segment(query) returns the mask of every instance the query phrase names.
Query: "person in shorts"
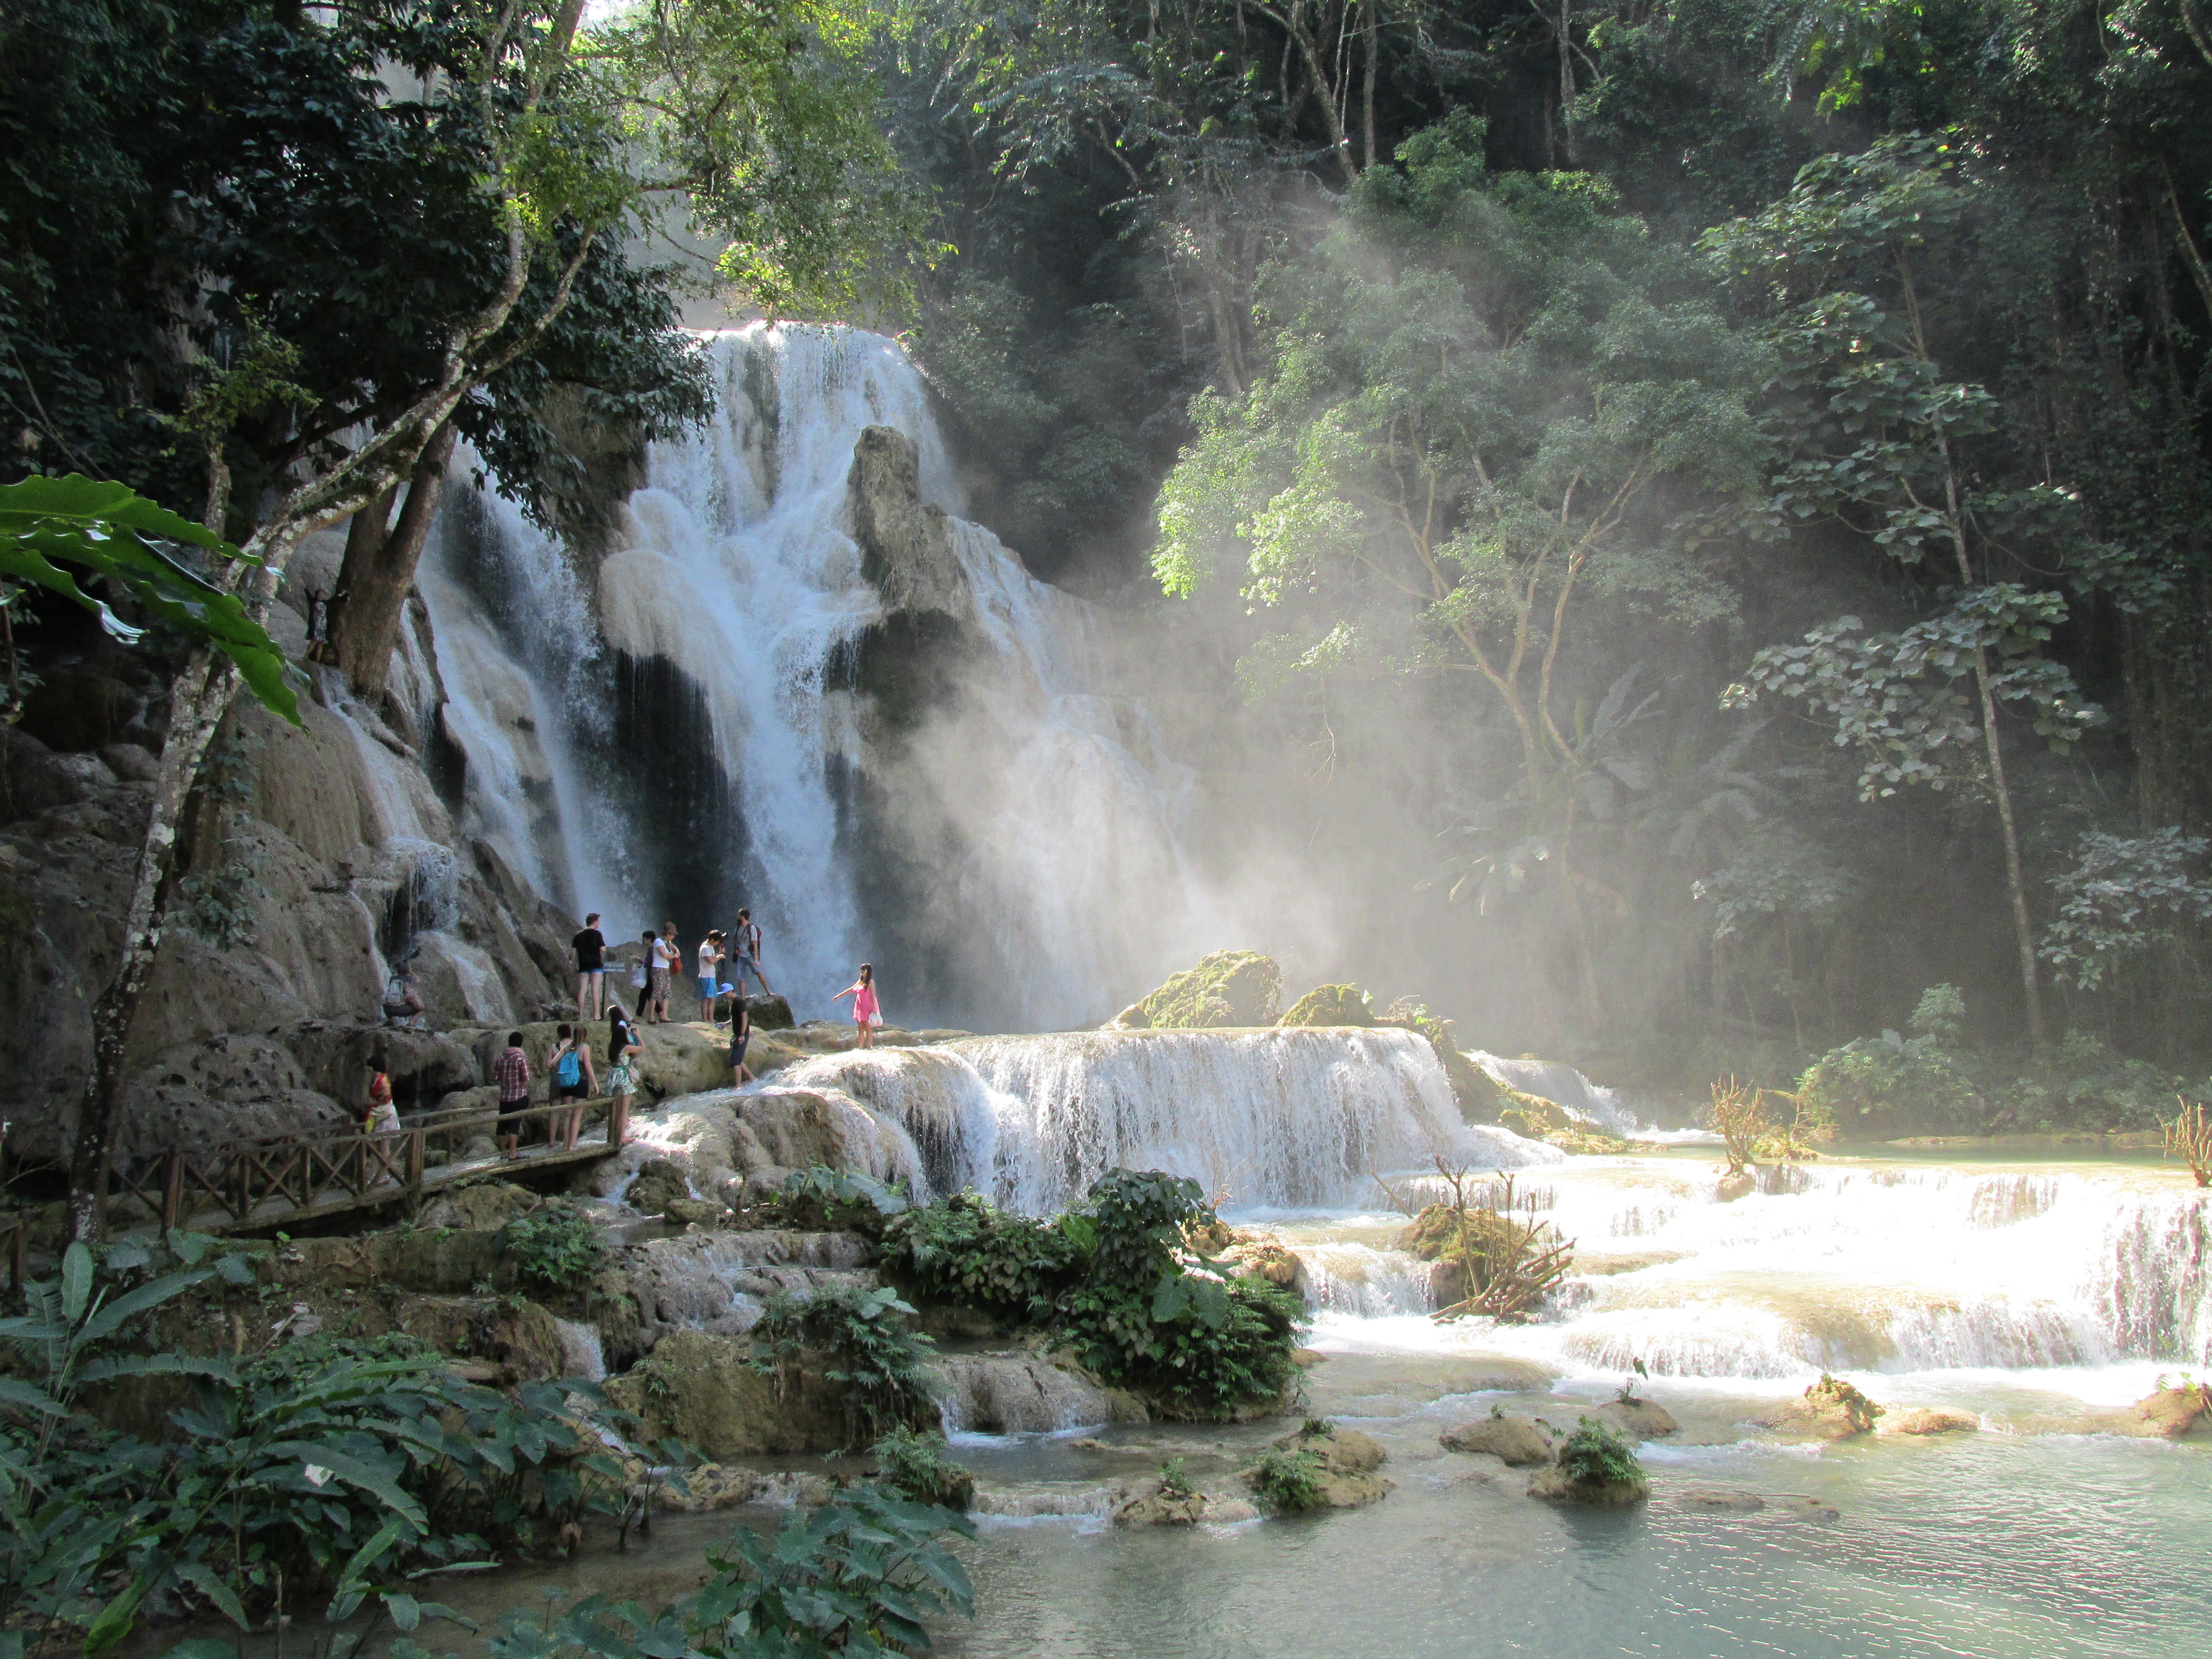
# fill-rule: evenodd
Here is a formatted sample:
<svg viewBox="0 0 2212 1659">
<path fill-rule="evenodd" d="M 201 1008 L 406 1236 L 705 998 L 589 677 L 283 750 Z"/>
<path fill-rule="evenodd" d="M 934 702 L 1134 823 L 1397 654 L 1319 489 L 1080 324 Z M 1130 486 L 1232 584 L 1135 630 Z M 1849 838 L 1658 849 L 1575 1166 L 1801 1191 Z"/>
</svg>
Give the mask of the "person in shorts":
<svg viewBox="0 0 2212 1659">
<path fill-rule="evenodd" d="M 676 926 L 672 921 L 665 923 L 661 934 L 652 940 L 649 949 L 648 1023 L 669 1023 L 668 1003 L 672 974 L 681 960 L 681 951 L 676 942 Z"/>
<path fill-rule="evenodd" d="M 745 995 L 745 980 L 748 975 L 757 981 L 763 993 L 772 994 L 772 989 L 759 966 L 762 946 L 761 929 L 752 921 L 749 908 L 739 908 L 730 949 L 733 984 L 740 1000 Z"/>
<path fill-rule="evenodd" d="M 619 1003 L 611 1004 L 609 1042 L 610 1068 L 606 1085 L 611 1099 L 606 1141 L 610 1149 L 617 1149 L 624 1144 L 631 1097 L 637 1083 L 635 1059 L 644 1051 Z"/>
<path fill-rule="evenodd" d="M 551 1078 L 549 1091 L 552 1103 L 581 1102 L 597 1093 L 597 1083 L 588 1048 L 579 1031 L 564 1023 L 556 1028 L 556 1043 L 548 1061 Z M 574 1150 L 580 1128 L 582 1112 L 580 1105 L 569 1110 L 549 1115 L 547 1136 L 549 1141 L 558 1140 L 564 1150 Z"/>
<path fill-rule="evenodd" d="M 599 913 L 586 915 L 584 927 L 571 939 L 578 975 L 576 1012 L 579 1023 L 600 1018 L 605 1006 L 605 954 L 607 944 L 599 927 Z"/>
<path fill-rule="evenodd" d="M 368 1092 L 368 1105 L 363 1115 L 362 1132 L 365 1135 L 397 1133 L 400 1128 L 385 1054 L 377 1054 L 368 1060 L 370 1079 Z"/>
<path fill-rule="evenodd" d="M 725 957 L 720 945 L 726 935 L 720 930 L 711 930 L 702 940 L 696 952 L 698 984 L 702 1022 L 716 1024 L 715 1008 L 720 988 L 720 965 Z"/>
<path fill-rule="evenodd" d="M 520 1114 L 527 1108 L 532 1073 L 520 1030 L 508 1033 L 506 1048 L 493 1064 L 494 1079 L 499 1089 L 500 1113 L 495 1127 L 502 1158 L 518 1157 L 522 1121 Z"/>
</svg>

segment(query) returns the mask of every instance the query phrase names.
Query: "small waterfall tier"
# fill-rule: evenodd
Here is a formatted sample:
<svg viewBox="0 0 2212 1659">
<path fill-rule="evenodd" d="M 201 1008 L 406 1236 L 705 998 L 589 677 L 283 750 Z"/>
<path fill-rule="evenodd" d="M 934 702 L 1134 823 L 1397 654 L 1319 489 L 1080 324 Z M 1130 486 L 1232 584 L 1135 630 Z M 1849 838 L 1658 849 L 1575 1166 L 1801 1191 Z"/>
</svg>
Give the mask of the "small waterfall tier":
<svg viewBox="0 0 2212 1659">
<path fill-rule="evenodd" d="M 1077 1033 L 967 1039 L 937 1047 L 854 1052 L 805 1061 L 787 1075 L 790 1086 L 841 1092 L 903 1127 L 915 1143 L 933 1191 L 980 1190 L 1003 1207 L 1047 1215 L 1075 1202 L 1099 1176 L 1115 1166 L 1160 1170 L 1195 1178 L 1225 1207 L 1301 1209 L 1361 1202 L 1372 1173 L 1425 1165 L 1435 1156 L 1487 1169 L 1558 1160 L 1559 1152 L 1500 1129 L 1464 1124 L 1433 1048 L 1413 1034 L 1389 1029 L 1322 1028 Z"/>
</svg>

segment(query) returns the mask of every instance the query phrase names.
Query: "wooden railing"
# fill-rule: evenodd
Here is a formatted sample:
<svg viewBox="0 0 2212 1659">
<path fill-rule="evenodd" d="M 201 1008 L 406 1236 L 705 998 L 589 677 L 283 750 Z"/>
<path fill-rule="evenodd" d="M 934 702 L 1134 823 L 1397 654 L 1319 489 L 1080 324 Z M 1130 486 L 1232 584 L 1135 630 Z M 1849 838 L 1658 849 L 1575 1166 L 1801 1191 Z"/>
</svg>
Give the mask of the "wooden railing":
<svg viewBox="0 0 2212 1659">
<path fill-rule="evenodd" d="M 151 1220 L 164 1231 L 181 1225 L 200 1230 L 276 1224 L 299 1212 L 345 1207 L 373 1200 L 414 1200 L 444 1171 L 459 1164 L 469 1141 L 545 1127 L 550 1144 L 522 1148 L 521 1162 L 542 1161 L 549 1151 L 566 1154 L 559 1144 L 570 1114 L 587 1122 L 609 1103 L 603 1098 L 538 1106 L 507 1112 L 476 1108 L 424 1114 L 402 1121 L 398 1130 L 349 1133 L 308 1140 L 286 1137 L 204 1148 L 173 1148 L 127 1172 L 118 1169 L 111 1176 L 110 1202 L 127 1211 L 110 1221 L 125 1226 Z M 588 1155 L 603 1156 L 608 1149 L 602 1136 L 591 1145 Z M 498 1167 L 495 1161 L 468 1162 L 471 1170 Z M 133 1199 L 144 1213 L 127 1214 Z"/>
</svg>

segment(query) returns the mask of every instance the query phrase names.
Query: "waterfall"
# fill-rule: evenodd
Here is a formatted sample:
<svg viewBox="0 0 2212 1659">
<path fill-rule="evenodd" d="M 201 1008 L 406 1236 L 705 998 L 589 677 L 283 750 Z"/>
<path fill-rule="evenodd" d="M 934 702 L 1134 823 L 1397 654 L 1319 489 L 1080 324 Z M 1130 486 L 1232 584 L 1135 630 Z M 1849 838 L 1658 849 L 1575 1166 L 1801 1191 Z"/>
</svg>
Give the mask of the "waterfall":
<svg viewBox="0 0 2212 1659">
<path fill-rule="evenodd" d="M 838 1091 L 902 1127 L 918 1148 L 930 1188 L 939 1193 L 974 1188 L 1006 1208 L 1047 1215 L 1078 1201 L 1092 1182 L 1113 1166 L 1158 1170 L 1195 1178 L 1219 1203 L 1241 1209 L 1308 1207 L 1358 1202 L 1370 1193 L 1370 1173 L 1425 1164 L 1437 1153 L 1486 1169 L 1559 1159 L 1557 1152 L 1498 1129 L 1463 1125 L 1443 1068 L 1425 1039 L 1392 1029 L 1317 1028 L 1277 1030 L 1101 1032 L 969 1039 L 926 1048 L 881 1048 L 808 1060 L 785 1074 L 787 1086 Z"/>
<path fill-rule="evenodd" d="M 921 378 L 895 342 L 848 327 L 759 324 L 708 336 L 718 406 L 701 428 L 649 449 L 646 475 L 598 566 L 527 525 L 514 505 L 482 489 L 452 489 L 421 574 L 446 701 L 439 730 L 466 762 L 463 828 L 488 840 L 538 891 L 566 909 L 599 909 L 611 939 L 673 919 L 687 942 L 747 905 L 764 933 L 764 968 L 803 1015 L 821 1013 L 864 955 L 880 961 L 894 1018 L 957 1016 L 1020 1027 L 1099 1019 L 1203 933 L 1178 837 L 1194 775 L 1163 754 L 1142 707 L 1110 694 L 1093 608 L 1032 579 L 989 532 L 955 517 L 962 505 Z M 848 501 L 856 442 L 869 428 L 892 428 L 915 442 L 921 498 L 944 517 L 960 592 L 950 595 L 954 702 L 902 725 L 851 684 L 887 608 L 864 574 Z"/>
<path fill-rule="evenodd" d="M 1468 1057 L 1495 1081 L 1519 1091 L 1560 1104 L 1613 1134 L 1652 1139 L 1653 1132 L 1643 1122 L 1633 1107 L 1616 1091 L 1594 1084 L 1577 1069 L 1562 1062 L 1528 1059 L 1510 1059 L 1475 1049 Z M 1679 1133 L 1666 1134 L 1667 1139 L 1684 1139 Z"/>
</svg>

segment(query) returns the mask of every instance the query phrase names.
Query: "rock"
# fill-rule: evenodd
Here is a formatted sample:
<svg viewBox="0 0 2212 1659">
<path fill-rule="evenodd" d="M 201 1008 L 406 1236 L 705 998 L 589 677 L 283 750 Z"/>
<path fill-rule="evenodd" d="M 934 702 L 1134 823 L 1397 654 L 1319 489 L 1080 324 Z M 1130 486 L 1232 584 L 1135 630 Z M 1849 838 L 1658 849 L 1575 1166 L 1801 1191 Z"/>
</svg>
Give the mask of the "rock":
<svg viewBox="0 0 2212 1659">
<path fill-rule="evenodd" d="M 1716 1188 L 1717 1198 L 1723 1202 L 1735 1201 L 1755 1193 L 1758 1187 L 1757 1177 L 1748 1170 L 1732 1175 L 1724 1175 L 1719 1181 Z"/>
<path fill-rule="evenodd" d="M 451 1095 L 485 1085 L 487 1077 L 472 1047 L 449 1034 L 378 1024 L 332 1023 L 291 1034 L 287 1042 L 313 1086 L 356 1109 L 366 1105 L 370 1058 L 382 1054 L 397 1102 L 402 1110 L 428 1109 Z"/>
<path fill-rule="evenodd" d="M 1440 1444 L 1447 1450 L 1496 1455 L 1510 1467 L 1533 1467 L 1551 1462 L 1555 1451 L 1551 1438 L 1529 1419 L 1494 1413 L 1447 1431 L 1440 1437 Z"/>
<path fill-rule="evenodd" d="M 1011 1352 L 944 1355 L 935 1366 L 944 1381 L 943 1406 L 948 1429 L 988 1433 L 1050 1432 L 1115 1423 L 1146 1421 L 1147 1415 L 1131 1396 L 1031 1352 Z"/>
<path fill-rule="evenodd" d="M 1308 1454 L 1318 1459 L 1316 1501 L 1311 1508 L 1354 1508 L 1379 1501 L 1395 1484 L 1376 1473 L 1387 1459 L 1382 1448 L 1372 1437 L 1357 1431 L 1333 1427 L 1324 1434 L 1310 1434 L 1302 1431 L 1273 1442 L 1278 1451 Z"/>
<path fill-rule="evenodd" d="M 799 1294 L 832 1285 L 872 1289 L 878 1282 L 868 1243 L 854 1234 L 758 1229 L 748 1231 L 699 1231 L 648 1241 L 622 1249 L 611 1271 L 621 1274 L 623 1297 L 637 1308 L 636 1346 L 648 1348 L 673 1333 L 702 1328 L 732 1337 L 750 1331 L 758 1321 L 767 1300 L 780 1291 Z"/>
<path fill-rule="evenodd" d="M 1353 985 L 1322 985 L 1309 992 L 1276 1022 L 1282 1027 L 1372 1026 L 1376 1023 L 1368 994 Z"/>
<path fill-rule="evenodd" d="M 418 1224 L 424 1228 L 442 1228 L 494 1233 L 507 1221 L 536 1208 L 541 1201 L 538 1195 L 516 1184 L 501 1180 L 488 1180 L 447 1189 L 426 1207 Z"/>
<path fill-rule="evenodd" d="M 683 1513 L 708 1512 L 743 1505 L 760 1498 L 771 1488 L 771 1480 L 758 1471 L 709 1462 L 683 1470 L 663 1488 L 656 1501 L 659 1507 Z"/>
<path fill-rule="evenodd" d="M 1803 1441 L 1845 1439 L 1872 1432 L 1883 1411 L 1853 1386 L 1841 1379 L 1825 1375 L 1796 1399 L 1789 1401 L 1763 1416 L 1752 1419 L 1779 1431 L 1787 1438 Z"/>
<path fill-rule="evenodd" d="M 1905 1412 L 1890 1420 L 1887 1432 L 1911 1436 L 1931 1436 L 1954 1432 L 1977 1431 L 1982 1427 L 1978 1417 L 1966 1413 L 1929 1408 L 1917 1408 Z"/>
<path fill-rule="evenodd" d="M 627 1186 L 621 1190 L 621 1200 L 646 1215 L 666 1215 L 670 1203 L 691 1200 L 692 1194 L 682 1164 L 671 1158 L 651 1157 L 641 1164 Z"/>
<path fill-rule="evenodd" d="M 179 1146 L 198 1152 L 234 1143 L 286 1136 L 306 1138 L 343 1133 L 354 1126 L 354 1116 L 337 1100 L 309 1089 L 297 1061 L 288 1050 L 270 1037 L 224 1034 L 171 1048 L 134 1076 L 127 1088 L 123 1140 L 126 1152 L 141 1157 Z"/>
<path fill-rule="evenodd" d="M 793 1030 L 795 1024 L 787 1000 L 780 994 L 750 994 L 746 999 L 746 1007 L 752 1028 L 757 1032 Z"/>
<path fill-rule="evenodd" d="M 1766 1508 L 1765 1499 L 1757 1494 L 1718 1489 L 1699 1489 L 1682 1493 L 1675 1500 L 1680 1507 L 1700 1512 L 1722 1511 L 1737 1513 L 1756 1513 Z"/>
<path fill-rule="evenodd" d="M 293 1287 L 314 1287 L 327 1291 L 382 1288 L 439 1293 L 466 1291 L 481 1282 L 495 1279 L 502 1263 L 493 1231 L 451 1231 L 428 1227 L 337 1237 L 293 1239 L 272 1255 L 261 1258 L 260 1273 L 268 1283 Z"/>
<path fill-rule="evenodd" d="M 156 780 L 159 773 L 158 757 L 143 746 L 132 743 L 118 743 L 105 746 L 99 753 L 117 779 L 127 781 L 149 782 Z"/>
<path fill-rule="evenodd" d="M 1666 1409 L 1650 1400 L 1616 1400 L 1601 1405 L 1596 1414 L 1617 1425 L 1638 1440 L 1656 1438 L 1676 1431 L 1680 1425 Z"/>
<path fill-rule="evenodd" d="M 1237 1263 L 1249 1274 L 1274 1286 L 1304 1294 L 1308 1279 L 1303 1261 L 1278 1238 L 1241 1234 L 1234 1237 L 1225 1250 L 1226 1258 Z"/>
<path fill-rule="evenodd" d="M 1649 1482 L 1641 1479 L 1626 1482 L 1582 1482 L 1572 1480 L 1563 1468 L 1555 1466 L 1541 1470 L 1526 1488 L 1527 1496 L 1553 1501 L 1569 1501 L 1601 1507 L 1620 1507 L 1642 1501 L 1649 1496 Z"/>
<path fill-rule="evenodd" d="M 2169 1438 L 2179 1438 L 2204 1423 L 2208 1407 L 2208 1390 L 2203 1385 L 2161 1388 L 2135 1403 L 2132 1409 L 2137 1419 L 2147 1425 L 2152 1433 Z"/>
<path fill-rule="evenodd" d="M 505 1297 L 407 1295 L 398 1297 L 392 1309 L 392 1328 L 423 1340 L 444 1354 L 478 1361 L 495 1374 L 489 1380 L 502 1382 L 550 1379 L 564 1374 L 564 1352 L 551 1315 L 536 1303 Z"/>
<path fill-rule="evenodd" d="M 921 498 L 917 442 L 889 426 L 865 428 L 855 445 L 848 484 L 852 534 L 861 552 L 863 577 L 880 592 L 884 611 L 890 613 L 937 612 L 964 619 L 973 609 L 944 509 Z"/>
<path fill-rule="evenodd" d="M 780 1392 L 775 1377 L 750 1368 L 750 1343 L 738 1338 L 688 1329 L 664 1338 L 636 1368 L 605 1385 L 608 1396 L 618 1407 L 640 1415 L 645 1441 L 671 1437 L 684 1441 L 718 1462 L 737 1457 L 820 1453 L 845 1449 L 854 1438 L 843 1386 L 829 1382 L 819 1363 L 805 1363 L 788 1370 Z"/>
<path fill-rule="evenodd" d="M 1254 951 L 1225 951 L 1207 954 L 1192 969 L 1178 974 L 1109 1022 L 1109 1029 L 1182 1029 L 1270 1025 L 1274 1022 L 1280 987 L 1280 970 L 1272 958 Z"/>
<path fill-rule="evenodd" d="M 686 1199 L 671 1199 L 665 1203 L 662 1212 L 671 1223 L 687 1225 L 715 1225 L 728 1218 L 730 1212 L 726 1206 L 718 1201 Z"/>
<path fill-rule="evenodd" d="M 1168 1487 L 1163 1480 L 1126 1484 L 1116 1486 L 1109 1511 L 1112 1522 L 1117 1526 L 1193 1526 L 1208 1518 L 1209 1499 L 1199 1491 Z"/>
</svg>

